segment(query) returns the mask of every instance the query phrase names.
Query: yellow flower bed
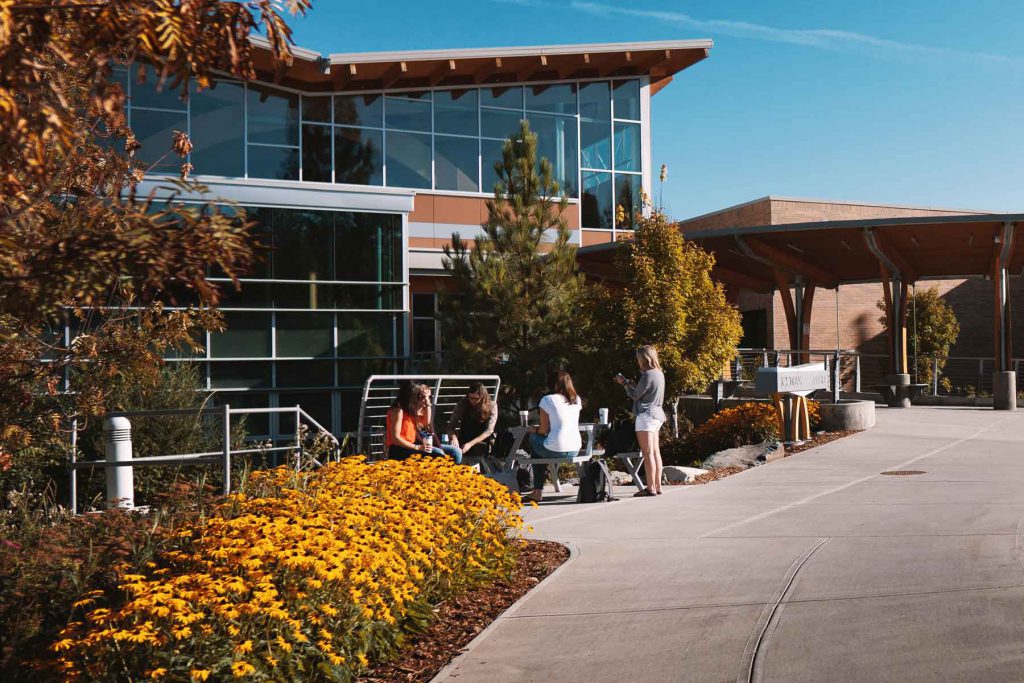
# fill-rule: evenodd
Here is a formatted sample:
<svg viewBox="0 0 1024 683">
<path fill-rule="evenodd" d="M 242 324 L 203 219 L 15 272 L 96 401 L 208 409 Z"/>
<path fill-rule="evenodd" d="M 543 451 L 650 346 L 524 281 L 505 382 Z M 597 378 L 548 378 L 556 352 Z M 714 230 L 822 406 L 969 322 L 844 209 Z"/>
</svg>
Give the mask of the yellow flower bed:
<svg viewBox="0 0 1024 683">
<path fill-rule="evenodd" d="M 241 678 L 253 680 L 351 680 L 373 659 L 385 656 L 402 641 L 402 633 L 422 627 L 429 620 L 432 605 L 449 594 L 505 574 L 514 560 L 511 533 L 521 528 L 519 499 L 500 484 L 442 458 L 368 464 L 360 456 L 305 474 L 282 468 L 253 473 L 243 492 L 230 496 L 208 519 L 177 529 L 175 548 L 141 571 L 123 573 L 120 586 L 126 597 L 121 607 L 101 607 L 83 600 L 84 616 L 67 627 L 53 646 L 68 680 L 136 680 L 141 678 L 207 681 Z"/>
</svg>

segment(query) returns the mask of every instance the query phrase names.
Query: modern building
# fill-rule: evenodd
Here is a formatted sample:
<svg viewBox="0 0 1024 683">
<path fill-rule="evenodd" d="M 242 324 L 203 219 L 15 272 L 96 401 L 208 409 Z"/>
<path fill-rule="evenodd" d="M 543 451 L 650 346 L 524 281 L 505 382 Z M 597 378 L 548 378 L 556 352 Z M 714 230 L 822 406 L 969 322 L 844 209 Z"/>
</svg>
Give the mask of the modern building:
<svg viewBox="0 0 1024 683">
<path fill-rule="evenodd" d="M 168 184 L 159 174 L 177 175 L 180 159 L 166 154 L 174 130 L 188 131 L 195 147 L 189 158 L 196 178 L 209 188 L 209 196 L 225 198 L 246 208 L 268 248 L 265 260 L 223 304 L 228 331 L 210 336 L 202 364 L 208 387 L 233 405 L 249 407 L 300 405 L 336 433 L 353 429 L 358 418 L 359 391 L 367 374 L 405 370 L 413 358 L 441 350 L 435 322 L 437 279 L 443 275 L 442 250 L 455 232 L 472 239 L 486 217 L 485 200 L 491 196 L 503 141 L 527 119 L 569 200 L 568 223 L 579 246 L 613 241 L 633 225 L 616 221 L 617 205 L 630 217 L 639 206 L 640 187 L 651 187 L 650 101 L 679 72 L 708 56 L 712 43 L 706 40 L 330 55 L 297 48 L 289 68 L 275 69 L 265 45 L 259 45 L 259 80 L 243 82 L 225 78 L 183 100 L 175 93 L 157 91 L 153 71 L 142 64 L 117 73 L 129 95 L 128 120 L 141 145 L 140 158 L 156 165 L 142 189 L 148 191 Z M 285 419 L 250 420 L 250 432 L 273 437 L 291 431 Z"/>
</svg>

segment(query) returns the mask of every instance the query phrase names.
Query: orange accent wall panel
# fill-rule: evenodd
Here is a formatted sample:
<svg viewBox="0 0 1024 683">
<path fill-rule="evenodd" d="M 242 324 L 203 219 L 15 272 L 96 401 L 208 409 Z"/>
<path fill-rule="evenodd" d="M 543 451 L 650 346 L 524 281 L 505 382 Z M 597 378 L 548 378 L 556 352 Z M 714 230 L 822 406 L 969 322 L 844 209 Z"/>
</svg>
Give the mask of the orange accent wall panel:
<svg viewBox="0 0 1024 683">
<path fill-rule="evenodd" d="M 584 246 L 607 243 L 612 241 L 612 233 L 609 231 L 596 231 L 583 229 L 582 234 L 582 242 Z"/>
</svg>

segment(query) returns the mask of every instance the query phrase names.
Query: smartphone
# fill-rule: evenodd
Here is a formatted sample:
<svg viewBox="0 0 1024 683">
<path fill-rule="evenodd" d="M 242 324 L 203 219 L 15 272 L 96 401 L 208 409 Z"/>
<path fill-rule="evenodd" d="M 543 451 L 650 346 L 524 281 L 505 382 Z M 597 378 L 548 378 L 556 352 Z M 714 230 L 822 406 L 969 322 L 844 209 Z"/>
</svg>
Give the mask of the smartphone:
<svg viewBox="0 0 1024 683">
<path fill-rule="evenodd" d="M 615 374 L 615 379 L 620 379 L 626 382 L 627 378 L 620 372 Z"/>
</svg>

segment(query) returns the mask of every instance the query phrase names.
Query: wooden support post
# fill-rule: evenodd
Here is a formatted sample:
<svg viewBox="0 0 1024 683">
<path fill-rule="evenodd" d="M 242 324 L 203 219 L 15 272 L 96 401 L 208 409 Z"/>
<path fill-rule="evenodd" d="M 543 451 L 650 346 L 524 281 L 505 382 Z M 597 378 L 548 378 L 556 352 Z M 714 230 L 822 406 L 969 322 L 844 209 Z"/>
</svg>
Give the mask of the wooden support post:
<svg viewBox="0 0 1024 683">
<path fill-rule="evenodd" d="M 813 308 L 813 302 L 816 289 L 814 282 L 805 284 L 802 296 L 802 304 L 800 308 L 799 333 L 800 346 L 798 348 L 802 351 L 808 351 L 811 347 L 810 336 L 811 320 Z M 812 362 L 809 354 L 801 354 L 799 362 L 804 363 Z"/>
<path fill-rule="evenodd" d="M 811 438 L 811 434 L 809 412 L 809 404 L 806 397 L 801 397 L 801 416 L 803 431 L 803 436 L 808 440 Z"/>
<path fill-rule="evenodd" d="M 780 440 L 785 440 L 786 430 L 786 423 L 784 405 L 781 393 L 772 393 L 772 398 L 776 411 L 778 420 Z"/>
</svg>

